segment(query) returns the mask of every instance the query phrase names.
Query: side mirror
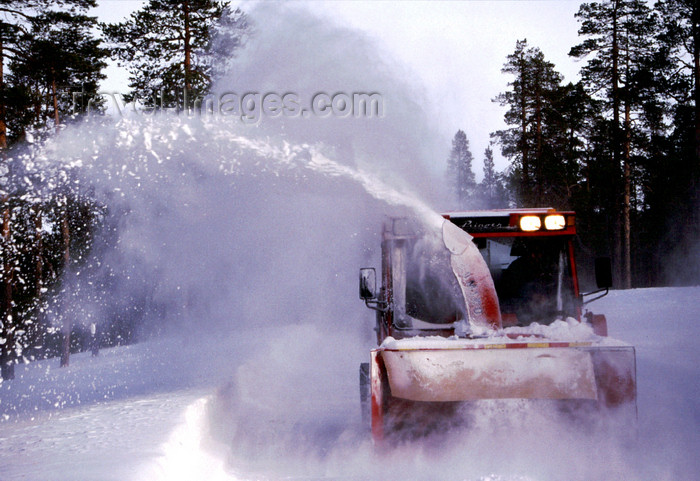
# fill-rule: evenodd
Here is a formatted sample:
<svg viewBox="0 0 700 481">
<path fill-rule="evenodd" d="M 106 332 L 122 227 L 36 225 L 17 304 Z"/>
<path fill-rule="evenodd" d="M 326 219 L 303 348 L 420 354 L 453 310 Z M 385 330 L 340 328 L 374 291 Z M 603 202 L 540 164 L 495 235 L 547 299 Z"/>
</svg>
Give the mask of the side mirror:
<svg viewBox="0 0 700 481">
<path fill-rule="evenodd" d="M 612 287 L 612 266 L 611 259 L 608 257 L 595 258 L 595 275 L 597 287 L 600 289 L 607 289 Z"/>
<path fill-rule="evenodd" d="M 370 300 L 375 299 L 376 295 L 376 272 L 374 268 L 360 268 L 359 287 L 359 293 L 360 299 L 367 301 Z"/>
</svg>

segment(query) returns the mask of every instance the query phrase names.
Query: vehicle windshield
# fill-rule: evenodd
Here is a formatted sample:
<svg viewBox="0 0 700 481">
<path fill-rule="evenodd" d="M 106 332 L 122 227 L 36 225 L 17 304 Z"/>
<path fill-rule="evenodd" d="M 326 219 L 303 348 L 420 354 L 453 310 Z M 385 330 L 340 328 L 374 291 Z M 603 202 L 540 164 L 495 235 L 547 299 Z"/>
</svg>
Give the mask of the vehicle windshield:
<svg viewBox="0 0 700 481">
<path fill-rule="evenodd" d="M 575 315 L 575 300 L 566 239 L 562 237 L 496 237 L 474 239 L 491 272 L 499 299 L 504 325 L 527 325 L 533 322 L 548 324 L 557 319 Z"/>
</svg>

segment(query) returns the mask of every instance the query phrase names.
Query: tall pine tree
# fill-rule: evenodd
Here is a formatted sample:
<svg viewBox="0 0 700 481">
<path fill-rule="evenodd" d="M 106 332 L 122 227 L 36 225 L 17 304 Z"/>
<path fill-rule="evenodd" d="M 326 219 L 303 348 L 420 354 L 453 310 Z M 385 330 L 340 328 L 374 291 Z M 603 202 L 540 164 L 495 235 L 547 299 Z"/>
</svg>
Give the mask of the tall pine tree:
<svg viewBox="0 0 700 481">
<path fill-rule="evenodd" d="M 484 153 L 483 178 L 478 187 L 478 200 L 481 207 L 487 209 L 509 208 L 509 199 L 503 181 L 502 175 L 496 171 L 493 155 L 493 151 L 491 147 L 487 147 Z"/>
<path fill-rule="evenodd" d="M 654 6 L 659 12 L 662 25 L 661 41 L 667 49 L 668 56 L 675 67 L 669 80 L 669 87 L 675 99 L 681 104 L 688 104 L 688 100 L 692 100 L 694 111 L 695 148 L 696 160 L 700 165 L 700 6 L 696 0 L 661 0 Z"/>
<path fill-rule="evenodd" d="M 101 41 L 93 36 L 92 30 L 96 25 L 96 18 L 79 11 L 46 11 L 35 17 L 32 23 L 32 28 L 24 43 L 25 57 L 16 59 L 10 64 L 11 76 L 15 84 L 29 86 L 32 94 L 32 109 L 35 123 L 39 125 L 49 122 L 57 129 L 65 117 L 84 112 L 87 107 L 87 99 L 96 99 L 100 80 L 106 77 L 102 71 L 106 66 L 105 59 L 107 52 L 101 45 Z M 91 108 L 98 108 L 100 104 L 92 102 Z"/>
<path fill-rule="evenodd" d="M 660 154 L 651 160 L 648 185 L 646 196 L 649 200 L 649 214 L 644 224 L 653 224 L 651 239 L 657 246 L 653 257 L 659 259 L 684 259 L 684 262 L 661 262 L 660 274 L 664 281 L 672 283 L 697 283 L 700 279 L 700 265 L 695 254 L 696 240 L 700 235 L 700 5 L 695 0 L 664 0 L 656 3 L 655 8 L 659 12 L 660 26 L 657 38 L 661 48 L 660 56 L 664 66 L 659 94 L 668 102 L 672 128 L 659 150 Z"/>
<path fill-rule="evenodd" d="M 623 288 L 632 286 L 632 199 L 635 192 L 633 181 L 634 132 L 635 114 L 640 111 L 643 97 L 639 81 L 654 54 L 653 38 L 655 31 L 655 18 L 643 0 L 609 0 L 601 2 L 582 4 L 577 16 L 582 23 L 578 34 L 587 38 L 571 49 L 570 55 L 579 58 L 590 57 L 581 71 L 582 81 L 590 91 L 596 93 L 604 103 L 611 118 L 612 134 L 610 138 L 612 158 L 611 162 L 619 172 L 619 216 L 617 234 L 615 241 L 617 263 Z"/>
<path fill-rule="evenodd" d="M 131 15 L 125 22 L 114 24 L 103 24 L 102 29 L 110 43 L 113 54 L 129 69 L 131 93 L 125 98 L 170 108 L 181 106 L 188 108 L 195 99 L 208 93 L 212 83 L 213 63 L 209 55 L 212 40 L 217 24 L 223 17 L 228 25 L 226 44 L 235 48 L 241 44 L 235 40 L 244 34 L 248 26 L 245 16 L 240 10 L 230 11 L 228 2 L 209 0 L 149 0 L 145 6 Z"/>
<path fill-rule="evenodd" d="M 92 30 L 96 24 L 96 19 L 87 15 L 88 9 L 96 6 L 95 0 L 3 0 L 0 4 L 0 10 L 3 14 L 0 20 L 0 80 L 0 149 L 6 148 L 9 143 L 22 138 L 25 129 L 31 124 L 40 127 L 50 120 L 52 124 L 58 125 L 62 117 L 74 112 L 73 95 L 77 91 L 85 97 L 94 96 L 105 65 L 103 60 L 107 52 L 100 48 L 100 41 L 95 38 Z"/>
<path fill-rule="evenodd" d="M 514 167 L 512 171 L 513 178 L 511 183 L 516 187 L 518 204 L 530 207 L 556 203 L 552 196 L 558 178 L 562 160 L 560 154 L 554 151 L 551 139 L 555 134 L 551 128 L 553 116 L 559 115 L 554 104 L 560 92 L 561 75 L 556 71 L 553 64 L 545 59 L 543 54 L 537 47 L 529 47 L 526 40 L 517 41 L 514 53 L 509 55 L 501 72 L 514 75 L 513 81 L 509 83 L 511 89 L 497 96 L 494 101 L 508 108 L 504 116 L 506 123 L 512 127 L 491 134 L 500 145 L 503 155 L 511 160 Z"/>
<path fill-rule="evenodd" d="M 14 86 L 7 83 L 5 66 L 7 62 L 25 55 L 19 43 L 27 35 L 31 21 L 36 14 L 36 9 L 45 6 L 45 2 L 26 0 L 3 0 L 0 4 L 0 124 L 0 150 L 6 149 L 8 145 L 8 104 L 14 104 L 17 99 L 22 97 Z"/>
<path fill-rule="evenodd" d="M 40 259 L 49 255 L 38 238 L 35 225 L 41 220 L 42 187 L 46 188 L 48 174 L 44 171 L 36 175 L 18 158 L 6 158 L 5 151 L 10 141 L 20 139 L 26 127 L 32 123 L 41 131 L 46 126 L 58 126 L 73 109 L 71 90 L 93 95 L 102 76 L 104 52 L 91 31 L 97 21 L 85 13 L 96 5 L 94 0 L 2 0 L 0 6 L 0 148 L 2 155 L 0 172 L 2 229 L 0 305 L 2 309 L 0 321 L 0 360 L 3 378 L 12 378 L 15 358 L 25 345 L 22 337 L 37 325 L 31 318 L 36 314 L 37 300 L 45 281 Z M 31 258 L 29 269 L 22 263 Z M 90 229 L 82 225 L 84 232 Z"/>
<path fill-rule="evenodd" d="M 447 171 L 448 183 L 452 188 L 459 208 L 468 208 L 473 200 L 476 188 L 475 176 L 472 167 L 473 156 L 469 148 L 469 142 L 464 131 L 458 130 L 452 142 L 452 148 L 447 163 Z"/>
</svg>

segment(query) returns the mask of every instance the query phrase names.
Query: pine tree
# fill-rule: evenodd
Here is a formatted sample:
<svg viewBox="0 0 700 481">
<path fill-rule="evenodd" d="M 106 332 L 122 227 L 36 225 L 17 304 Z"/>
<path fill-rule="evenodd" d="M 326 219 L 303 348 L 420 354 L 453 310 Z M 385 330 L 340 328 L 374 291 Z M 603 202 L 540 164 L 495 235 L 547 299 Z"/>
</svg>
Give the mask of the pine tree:
<svg viewBox="0 0 700 481">
<path fill-rule="evenodd" d="M 550 89 L 548 93 L 547 103 L 544 110 L 544 123 L 543 130 L 544 146 L 542 154 L 543 171 L 540 182 L 546 186 L 545 193 L 548 204 L 561 209 L 570 209 L 575 207 L 581 196 L 585 185 L 586 149 L 586 138 L 590 131 L 597 114 L 597 105 L 586 92 L 581 83 L 574 84 L 570 83 Z"/>
<path fill-rule="evenodd" d="M 224 35 L 227 45 L 234 48 L 241 44 L 234 41 L 243 35 L 248 26 L 245 16 L 240 10 L 230 11 L 228 2 L 209 0 L 149 0 L 144 7 L 131 15 L 125 22 L 116 24 L 102 24 L 102 30 L 111 43 L 112 53 L 129 69 L 131 94 L 126 96 L 127 100 L 137 99 L 144 103 L 170 108 L 180 106 L 189 107 L 194 100 L 208 93 L 212 83 L 213 63 L 208 54 L 217 24 L 223 17 L 229 28 Z M 184 105 L 186 95 L 188 105 Z"/>
<path fill-rule="evenodd" d="M 645 166 L 646 174 L 644 195 L 648 202 L 648 209 L 642 223 L 649 228 L 649 242 L 655 244 L 650 250 L 649 257 L 660 260 L 654 269 L 659 280 L 674 283 L 697 283 L 700 278 L 700 263 L 691 261 L 697 257 L 692 253 L 700 232 L 700 5 L 694 0 L 664 0 L 656 3 L 660 26 L 656 37 L 660 47 L 657 62 L 661 77 L 654 86 L 656 95 L 661 97 L 667 104 L 667 109 L 662 115 L 672 120 L 668 135 L 658 135 L 653 138 L 654 156 L 650 156 Z M 667 269 L 672 263 L 664 262 L 669 258 L 689 259 L 682 265 Z"/>
<path fill-rule="evenodd" d="M 87 107 L 87 99 L 96 99 L 100 80 L 106 76 L 101 71 L 106 67 L 105 58 L 108 52 L 100 46 L 101 41 L 93 36 L 91 30 L 96 24 L 96 18 L 74 11 L 47 11 L 34 18 L 31 32 L 24 44 L 26 56 L 11 63 L 10 67 L 15 84 L 33 86 L 33 109 L 36 123 L 46 123 L 49 117 L 56 129 L 65 117 L 84 112 Z M 93 103 L 90 107 L 97 109 L 100 104 Z"/>
<path fill-rule="evenodd" d="M 86 97 L 94 95 L 98 82 L 103 76 L 101 72 L 106 54 L 92 32 L 97 20 L 86 15 L 87 9 L 96 6 L 95 0 L 5 0 L 0 3 L 0 11 L 4 14 L 0 22 L 0 56 L 4 62 L 0 62 L 0 149 L 6 148 L 8 143 L 22 138 L 25 128 L 32 123 L 40 125 L 46 122 L 49 116 L 55 124 L 57 119 L 73 113 L 73 93 L 77 91 Z"/>
<path fill-rule="evenodd" d="M 611 163 L 619 170 L 618 177 L 620 181 L 619 196 L 621 208 L 618 235 L 620 240 L 614 243 L 619 247 L 618 264 L 623 286 L 629 288 L 632 283 L 632 246 L 631 242 L 633 182 L 634 169 L 633 160 L 634 118 L 635 112 L 639 112 L 642 102 L 642 90 L 638 83 L 654 54 L 653 39 L 656 19 L 642 0 L 611 0 L 595 3 L 583 4 L 577 14 L 581 22 L 580 35 L 587 37 L 582 43 L 572 48 L 569 55 L 579 58 L 591 56 L 581 71 L 582 81 L 591 92 L 597 92 L 607 107 L 612 119 L 611 151 L 612 155 Z"/>
<path fill-rule="evenodd" d="M 7 85 L 5 67 L 6 62 L 23 55 L 17 42 L 27 31 L 27 25 L 31 20 L 34 13 L 32 10 L 37 7 L 39 3 L 26 0 L 3 0 L 0 4 L 0 118 L 0 150 L 6 149 L 8 145 L 7 136 L 7 116 L 8 112 L 7 103 L 16 100 L 17 92 L 11 92 L 11 87 Z"/>
<path fill-rule="evenodd" d="M 696 160 L 700 165 L 700 6 L 696 0 L 661 0 L 655 5 L 662 23 L 662 29 L 660 40 L 666 49 L 666 53 L 675 69 L 671 70 L 671 75 L 669 79 L 669 94 L 681 104 L 687 104 L 691 98 L 694 105 L 694 119 Z"/>
<path fill-rule="evenodd" d="M 35 259 L 36 246 L 43 246 L 34 232 L 37 216 L 34 210 L 42 202 L 41 195 L 26 186 L 36 186 L 33 180 L 26 180 L 34 176 L 20 160 L 7 157 L 5 151 L 10 141 L 21 138 L 24 128 L 32 122 L 45 123 L 50 114 L 56 126 L 59 122 L 59 112 L 70 113 L 71 102 L 61 98 L 59 89 L 79 88 L 94 91 L 101 76 L 103 52 L 99 50 L 99 43 L 91 34 L 96 19 L 84 15 L 88 8 L 95 6 L 95 0 L 1 0 L 0 5 L 0 147 L 2 151 L 0 206 L 2 217 L 0 288 L 0 337 L 1 341 L 0 354 L 3 378 L 12 378 L 15 359 L 25 346 L 26 336 L 35 330 L 32 319 L 45 272 L 35 267 L 41 262 Z"/>
<path fill-rule="evenodd" d="M 516 167 L 515 172 L 519 175 L 518 190 L 518 195 L 527 205 L 531 186 L 531 161 L 530 157 L 531 147 L 530 133 L 529 96 L 530 73 L 528 65 L 527 40 L 516 41 L 516 47 L 514 53 L 508 56 L 505 64 L 501 71 L 515 76 L 514 80 L 508 84 L 513 89 L 499 95 L 493 100 L 503 106 L 510 106 L 504 117 L 506 124 L 516 126 L 509 129 L 495 132 L 492 136 L 501 144 L 503 155 L 511 160 Z"/>
<path fill-rule="evenodd" d="M 483 208 L 488 209 L 507 208 L 509 204 L 506 190 L 503 181 L 502 175 L 495 171 L 495 163 L 493 157 L 493 151 L 490 147 L 486 147 L 484 154 L 484 159 L 483 172 L 484 176 L 478 188 L 479 196 L 479 200 Z"/>
<path fill-rule="evenodd" d="M 473 200 L 475 192 L 476 186 L 475 176 L 472 167 L 473 156 L 469 148 L 469 142 L 464 131 L 458 130 L 452 142 L 452 148 L 447 163 L 447 168 L 448 184 L 452 186 L 459 208 L 467 208 Z"/>
<path fill-rule="evenodd" d="M 32 9 L 37 7 L 37 3 L 25 0 L 3 0 L 0 4 L 0 120 L 0 150 L 5 150 L 8 145 L 7 135 L 8 113 L 8 103 L 15 104 L 22 96 L 6 82 L 5 64 L 18 56 L 23 55 L 17 42 L 27 31 L 27 24 L 31 21 L 33 13 Z"/>
<path fill-rule="evenodd" d="M 514 53 L 509 55 L 501 72 L 515 76 L 513 81 L 508 84 L 512 89 L 496 97 L 494 101 L 509 108 L 504 117 L 507 124 L 514 127 L 491 134 L 501 146 L 502 154 L 513 162 L 513 183 L 517 188 L 517 195 L 519 203 L 526 206 L 533 206 L 551 203 L 552 180 L 560 166 L 561 159 L 551 150 L 549 136 L 553 135 L 549 127 L 551 115 L 557 110 L 552 106 L 560 87 L 561 76 L 554 68 L 553 64 L 545 60 L 543 53 L 537 47 L 528 47 L 527 40 L 517 41 Z"/>
</svg>

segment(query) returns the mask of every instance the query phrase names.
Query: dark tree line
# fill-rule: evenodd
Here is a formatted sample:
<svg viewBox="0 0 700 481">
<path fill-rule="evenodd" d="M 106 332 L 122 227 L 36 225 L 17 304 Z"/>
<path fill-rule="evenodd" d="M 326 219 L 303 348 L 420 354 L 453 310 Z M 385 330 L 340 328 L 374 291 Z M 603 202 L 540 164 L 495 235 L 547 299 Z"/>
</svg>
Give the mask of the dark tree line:
<svg viewBox="0 0 700 481">
<path fill-rule="evenodd" d="M 96 0 L 0 0 L 0 151 L 5 157 L 9 147 L 26 139 L 30 141 L 56 130 L 64 123 L 77 119 L 89 109 L 93 112 L 103 109 L 104 99 L 99 93 L 99 81 L 105 78 L 103 71 L 109 58 L 127 67 L 130 74 L 129 92 L 124 92 L 124 100 L 161 105 L 165 107 L 182 106 L 184 94 L 192 101 L 207 94 L 225 62 L 215 61 L 221 54 L 230 55 L 242 46 L 250 27 L 246 15 L 238 9 L 232 10 L 227 2 L 208 0 L 151 0 L 120 24 L 101 24 L 87 12 L 96 6 Z"/>
<path fill-rule="evenodd" d="M 540 50 L 521 39 L 501 70 L 512 78 L 508 90 L 493 100 L 506 108 L 505 120 L 508 127 L 491 135 L 511 164 L 503 179 L 513 205 L 526 207 L 545 206 L 574 210 L 578 213 L 581 250 L 592 255 L 612 255 L 616 269 L 617 287 L 628 287 L 700 282 L 700 264 L 696 255 L 700 239 L 700 162 L 699 61 L 700 8 L 695 0 L 662 0 L 651 7 L 642 0 L 610 0 L 582 4 L 577 14 L 581 42 L 571 48 L 570 55 L 584 62 L 579 83 L 566 83 Z M 508 199 L 501 199 L 501 207 L 508 205 Z"/>
<path fill-rule="evenodd" d="M 0 292 L 0 361 L 3 379 L 13 378 L 15 361 L 45 354 L 60 343 L 66 344 L 62 364 L 67 366 L 70 349 L 71 322 L 63 318 L 64 339 L 58 342 L 57 324 L 61 324 L 58 292 L 65 288 L 64 273 L 85 262 L 99 218 L 99 207 L 72 182 L 70 172 L 55 165 L 39 171 L 22 162 L 21 151 L 57 131 L 61 125 L 75 119 L 81 109 L 74 100 L 78 95 L 96 93 L 107 54 L 92 31 L 97 21 L 86 12 L 95 5 L 94 0 L 1 0 L 0 5 L 0 154 L 0 210 L 2 217 Z"/>
</svg>

